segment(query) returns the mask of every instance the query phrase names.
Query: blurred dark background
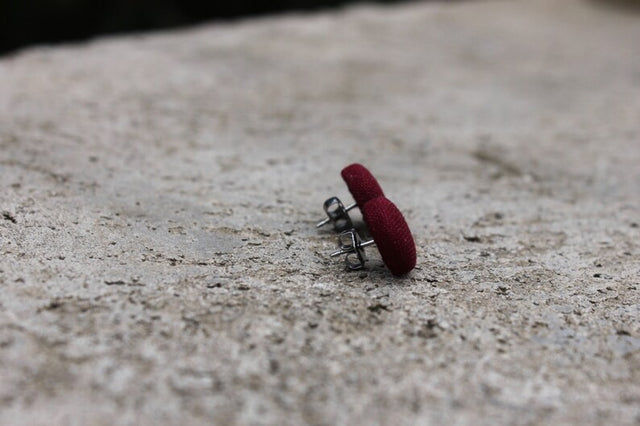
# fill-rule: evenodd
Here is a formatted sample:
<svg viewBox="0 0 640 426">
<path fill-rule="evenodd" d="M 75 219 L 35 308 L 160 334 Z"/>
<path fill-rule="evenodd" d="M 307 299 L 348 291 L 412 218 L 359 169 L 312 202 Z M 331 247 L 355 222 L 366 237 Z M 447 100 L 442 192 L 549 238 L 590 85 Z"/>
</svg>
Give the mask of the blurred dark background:
<svg viewBox="0 0 640 426">
<path fill-rule="evenodd" d="M 290 11 L 309 11 L 340 6 L 355 2 L 347 0 L 233 0 L 224 2 L 189 0 L 109 0 L 104 2 L 92 0 L 0 0 L 0 55 L 28 45 L 44 43 L 48 44 L 85 39 L 99 34 L 138 31 L 187 25 L 208 20 L 225 20 Z M 377 0 L 376 3 L 393 3 L 399 0 Z"/>
</svg>

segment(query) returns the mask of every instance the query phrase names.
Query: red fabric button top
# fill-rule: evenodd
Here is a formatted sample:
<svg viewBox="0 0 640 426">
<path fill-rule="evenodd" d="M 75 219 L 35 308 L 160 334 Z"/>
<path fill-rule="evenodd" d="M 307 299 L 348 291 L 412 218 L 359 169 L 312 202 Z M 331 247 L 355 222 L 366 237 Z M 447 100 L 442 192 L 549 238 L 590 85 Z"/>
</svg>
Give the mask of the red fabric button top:
<svg viewBox="0 0 640 426">
<path fill-rule="evenodd" d="M 360 164 L 351 164 L 343 169 L 341 174 L 358 206 L 361 207 L 370 200 L 380 197 L 384 197 L 384 194 L 380 186 L 369 170 Z"/>
<path fill-rule="evenodd" d="M 383 196 L 369 200 L 360 208 L 363 214 L 363 218 L 366 223 L 385 264 L 394 275 L 404 275 L 413 269 L 416 264 L 416 250 L 413 237 L 405 219 L 394 203 Z"/>
</svg>

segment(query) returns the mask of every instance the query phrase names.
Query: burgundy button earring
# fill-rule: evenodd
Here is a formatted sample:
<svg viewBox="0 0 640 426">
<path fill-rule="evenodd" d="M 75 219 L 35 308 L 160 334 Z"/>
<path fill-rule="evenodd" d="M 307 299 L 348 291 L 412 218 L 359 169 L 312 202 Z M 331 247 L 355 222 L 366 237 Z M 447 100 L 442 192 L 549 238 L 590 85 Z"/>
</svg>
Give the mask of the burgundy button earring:
<svg viewBox="0 0 640 426">
<path fill-rule="evenodd" d="M 363 166 L 359 164 L 353 164 L 344 168 L 341 173 L 344 180 L 355 201 L 355 202 L 346 207 L 338 197 L 332 197 L 326 200 L 323 206 L 328 217 L 315 225 L 319 228 L 329 223 L 332 223 L 336 232 L 342 232 L 354 228 L 348 212 L 354 208 L 359 206 L 363 206 L 367 201 L 385 195 L 377 181 L 369 171 Z"/>
<path fill-rule="evenodd" d="M 406 274 L 416 266 L 416 252 L 414 240 L 407 223 L 399 209 L 389 200 L 385 196 L 378 182 L 364 166 L 357 164 L 353 164 L 343 169 L 341 174 L 356 202 L 346 208 L 335 196 L 325 201 L 325 210 L 328 216 L 318 227 L 330 222 L 334 223 L 334 227 L 340 234 L 338 238 L 339 250 L 331 254 L 332 257 L 344 255 L 347 268 L 351 270 L 357 270 L 364 267 L 366 260 L 364 248 L 376 244 L 384 263 L 394 275 L 400 276 Z M 352 223 L 347 211 L 355 207 L 359 206 L 372 239 L 364 242 Z"/>
</svg>

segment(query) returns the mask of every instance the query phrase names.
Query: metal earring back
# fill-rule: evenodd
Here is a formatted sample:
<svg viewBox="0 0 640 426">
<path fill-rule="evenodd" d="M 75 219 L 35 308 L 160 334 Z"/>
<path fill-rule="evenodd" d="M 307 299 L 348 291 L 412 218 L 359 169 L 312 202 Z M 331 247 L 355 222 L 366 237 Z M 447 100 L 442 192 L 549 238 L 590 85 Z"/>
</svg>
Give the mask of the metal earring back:
<svg viewBox="0 0 640 426">
<path fill-rule="evenodd" d="M 367 259 L 364 248 L 375 243 L 373 240 L 362 242 L 361 238 L 355 229 L 350 229 L 339 234 L 338 239 L 339 250 L 332 253 L 330 256 L 333 257 L 344 255 L 347 268 L 351 270 L 358 270 L 363 268 Z M 344 239 L 348 237 L 349 241 L 345 244 Z"/>
<path fill-rule="evenodd" d="M 331 197 L 325 201 L 323 207 L 328 217 L 316 224 L 316 228 L 319 228 L 329 223 L 332 223 L 336 232 L 342 232 L 353 227 L 351 219 L 348 213 L 348 211 L 358 206 L 354 203 L 346 207 L 344 205 L 338 197 Z"/>
</svg>

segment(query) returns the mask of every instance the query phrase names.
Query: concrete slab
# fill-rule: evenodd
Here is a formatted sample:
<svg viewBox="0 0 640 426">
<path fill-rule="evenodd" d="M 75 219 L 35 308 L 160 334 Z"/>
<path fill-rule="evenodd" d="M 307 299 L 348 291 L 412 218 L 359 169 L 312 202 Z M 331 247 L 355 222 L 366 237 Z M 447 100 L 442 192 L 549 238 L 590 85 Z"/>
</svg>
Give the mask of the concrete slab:
<svg viewBox="0 0 640 426">
<path fill-rule="evenodd" d="M 271 18 L 160 33 L 100 39 L 85 44 L 31 49 L 0 60 L 0 380 L 0 424 L 413 424 L 637 424 L 640 420 L 640 262 L 640 14 L 595 2 L 538 0 L 411 4 L 397 7 L 359 7 L 339 12 Z M 314 229 L 324 198 L 335 195 L 351 200 L 338 172 L 351 161 L 367 164 L 410 223 L 418 246 L 418 268 L 404 280 L 391 277 L 373 248 L 367 270 L 352 274 L 328 255 L 336 245 L 332 231 Z"/>
</svg>

